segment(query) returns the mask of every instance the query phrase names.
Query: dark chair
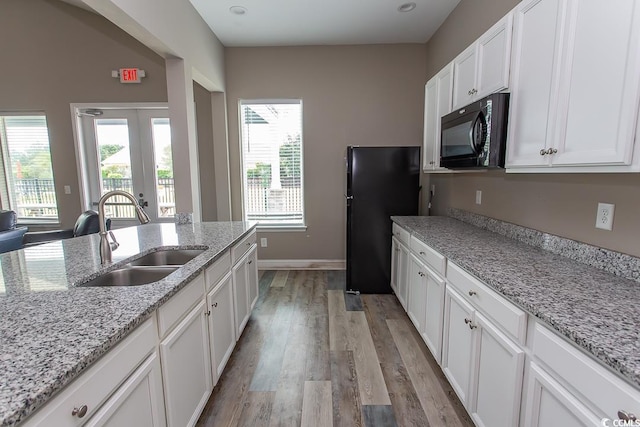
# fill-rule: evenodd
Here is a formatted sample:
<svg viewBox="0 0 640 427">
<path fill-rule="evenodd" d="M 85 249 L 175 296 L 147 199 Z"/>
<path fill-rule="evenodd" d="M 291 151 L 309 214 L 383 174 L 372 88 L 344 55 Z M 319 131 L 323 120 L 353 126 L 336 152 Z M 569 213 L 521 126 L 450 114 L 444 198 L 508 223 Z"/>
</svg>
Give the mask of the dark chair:
<svg viewBox="0 0 640 427">
<path fill-rule="evenodd" d="M 23 248 L 23 237 L 27 231 L 27 227 L 17 227 L 17 215 L 15 211 L 7 210 L 0 210 L 0 253 L 3 253 Z"/>
<path fill-rule="evenodd" d="M 25 246 L 29 246 L 48 242 L 76 237 L 91 234 L 98 233 L 100 228 L 99 225 L 99 216 L 97 212 L 89 210 L 82 213 L 78 218 L 73 229 L 55 230 L 36 232 L 28 232 L 24 237 L 24 242 Z M 106 225 L 106 230 L 110 229 L 111 220 L 107 218 Z"/>
</svg>

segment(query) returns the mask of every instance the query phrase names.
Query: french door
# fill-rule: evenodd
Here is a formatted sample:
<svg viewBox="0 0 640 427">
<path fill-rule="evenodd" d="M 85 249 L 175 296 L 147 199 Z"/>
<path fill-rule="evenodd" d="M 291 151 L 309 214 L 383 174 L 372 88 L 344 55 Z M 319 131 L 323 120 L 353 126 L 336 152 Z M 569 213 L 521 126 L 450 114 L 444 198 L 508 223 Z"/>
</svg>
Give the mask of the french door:
<svg viewBox="0 0 640 427">
<path fill-rule="evenodd" d="M 86 193 L 91 209 L 97 209 L 98 201 L 102 195 L 111 190 L 123 190 L 132 194 L 144 208 L 153 222 L 172 221 L 175 213 L 175 198 L 172 159 L 170 126 L 167 108 L 142 109 L 90 108 L 78 109 L 84 153 Z M 107 200 L 106 209 L 107 217 L 111 218 L 114 227 L 133 225 L 137 223 L 134 209 L 129 200 L 119 195 Z"/>
</svg>

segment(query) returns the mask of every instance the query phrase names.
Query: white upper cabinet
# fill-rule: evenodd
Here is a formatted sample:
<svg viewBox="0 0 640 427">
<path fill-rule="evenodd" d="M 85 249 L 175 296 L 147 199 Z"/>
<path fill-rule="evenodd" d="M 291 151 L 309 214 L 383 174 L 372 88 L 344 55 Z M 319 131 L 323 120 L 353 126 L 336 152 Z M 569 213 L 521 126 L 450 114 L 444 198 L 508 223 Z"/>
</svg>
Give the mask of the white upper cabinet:
<svg viewBox="0 0 640 427">
<path fill-rule="evenodd" d="M 614 3 L 594 0 L 525 0 L 517 7 L 515 15 L 511 75 L 511 108 L 506 166 L 511 169 L 543 167 L 553 172 L 602 171 L 629 171 L 638 169 L 632 168 L 634 143 L 640 96 L 640 6 L 635 0 L 621 0 Z"/>
<path fill-rule="evenodd" d="M 425 106 L 424 129 L 423 168 L 424 172 L 433 171 L 449 171 L 445 168 L 440 167 L 440 147 L 441 117 L 451 112 L 452 104 L 453 74 L 453 63 L 450 63 L 428 82 L 425 87 Z"/>
<path fill-rule="evenodd" d="M 551 140 L 553 119 L 555 115 L 550 113 L 554 99 L 554 66 L 559 60 L 560 17 L 566 1 L 550 0 L 524 0 L 515 12 L 513 34 L 513 48 L 511 74 L 510 112 L 507 157 L 506 163 L 508 167 L 522 166 L 537 166 L 548 165 L 550 156 L 546 156 L 547 142 Z"/>
<path fill-rule="evenodd" d="M 492 27 L 475 42 L 454 59 L 453 109 L 461 108 L 473 101 L 481 98 L 487 95 L 507 88 L 509 81 L 510 55 L 511 49 L 512 14 L 509 13 Z"/>
</svg>

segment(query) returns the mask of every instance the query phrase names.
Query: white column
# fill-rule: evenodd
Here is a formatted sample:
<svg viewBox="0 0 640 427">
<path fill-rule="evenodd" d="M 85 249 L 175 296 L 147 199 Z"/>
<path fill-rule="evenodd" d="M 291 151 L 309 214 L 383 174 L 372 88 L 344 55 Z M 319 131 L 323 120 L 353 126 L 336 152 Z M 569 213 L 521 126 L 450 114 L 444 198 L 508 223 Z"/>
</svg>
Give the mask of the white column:
<svg viewBox="0 0 640 427">
<path fill-rule="evenodd" d="M 199 178 L 197 140 L 195 116 L 195 107 L 193 91 L 193 82 L 191 68 L 185 60 L 176 58 L 165 59 L 170 123 L 171 123 L 173 170 L 175 183 L 176 213 L 193 213 L 193 221 L 198 223 L 201 219 L 200 189 Z"/>
</svg>

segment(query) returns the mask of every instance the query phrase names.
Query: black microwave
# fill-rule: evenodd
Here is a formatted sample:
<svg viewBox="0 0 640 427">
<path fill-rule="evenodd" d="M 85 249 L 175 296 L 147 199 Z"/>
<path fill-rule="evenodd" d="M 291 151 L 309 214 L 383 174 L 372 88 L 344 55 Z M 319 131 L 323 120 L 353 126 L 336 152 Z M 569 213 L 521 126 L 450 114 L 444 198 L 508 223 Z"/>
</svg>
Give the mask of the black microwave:
<svg viewBox="0 0 640 427">
<path fill-rule="evenodd" d="M 509 93 L 496 93 L 488 96 L 442 117 L 441 122 L 440 163 L 442 167 L 453 169 L 488 168 L 504 168 L 505 156 L 509 99 Z"/>
</svg>

